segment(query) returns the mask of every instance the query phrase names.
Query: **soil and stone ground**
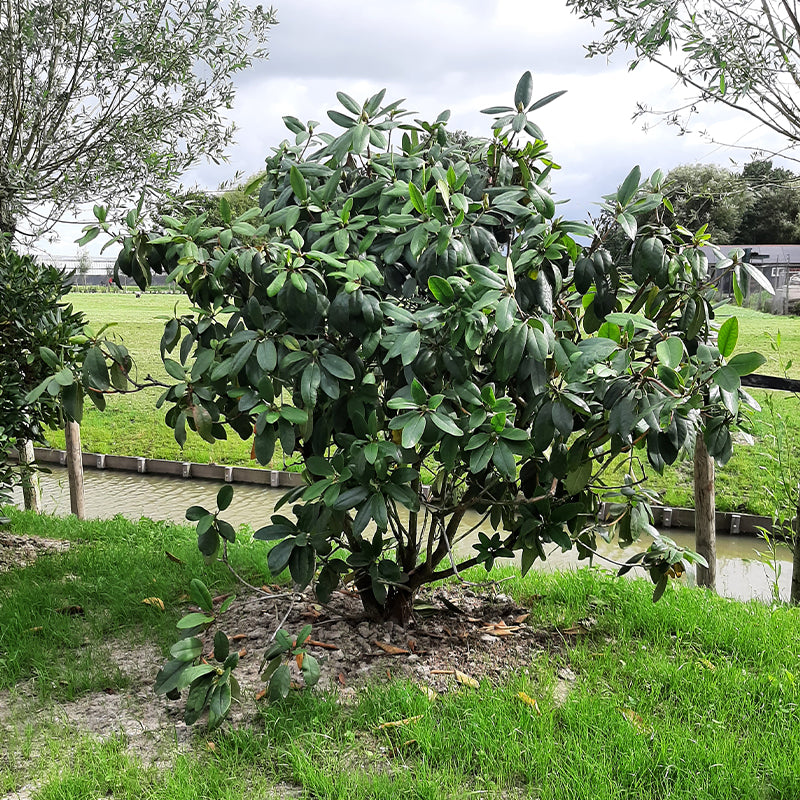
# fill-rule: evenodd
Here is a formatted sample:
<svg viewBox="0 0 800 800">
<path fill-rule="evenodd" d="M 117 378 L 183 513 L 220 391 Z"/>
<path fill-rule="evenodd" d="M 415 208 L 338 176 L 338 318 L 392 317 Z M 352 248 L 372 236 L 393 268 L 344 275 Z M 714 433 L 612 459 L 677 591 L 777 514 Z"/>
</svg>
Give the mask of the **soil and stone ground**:
<svg viewBox="0 0 800 800">
<path fill-rule="evenodd" d="M 313 627 L 308 650 L 321 664 L 320 690 L 335 690 L 341 702 L 348 702 L 371 681 L 405 676 L 429 694 L 463 689 L 461 684 L 487 679 L 495 683 L 530 665 L 542 651 L 563 650 L 568 638 L 587 631 L 593 620 L 573 630 L 543 632 L 527 625 L 528 611 L 516 603 L 497 585 L 482 587 L 451 585 L 420 593 L 412 620 L 405 626 L 393 622 L 377 623 L 366 621 L 357 595 L 344 591 L 335 592 L 329 605 L 320 605 L 309 591 L 287 600 L 284 587 L 263 587 L 260 592 L 241 593 L 219 623 L 241 653 L 236 675 L 242 687 L 242 702 L 234 705 L 227 724 L 240 725 L 256 722 L 264 688 L 260 675 L 262 657 L 291 602 L 291 610 L 281 626 L 293 635 L 309 622 Z M 204 733 L 202 720 L 193 731 L 183 723 L 183 701 L 172 702 L 152 693 L 156 673 L 165 660 L 159 649 L 151 644 L 134 647 L 106 642 L 107 655 L 129 679 L 128 689 L 90 694 L 69 703 L 41 703 L 32 683 L 18 685 L 13 692 L 0 692 L 0 730 L 10 725 L 57 723 L 100 737 L 123 733 L 132 752 L 148 763 L 165 764 L 177 748 L 189 749 L 195 736 Z M 6 535 L 0 546 L 0 563 L 21 568 L 43 550 L 62 550 L 67 544 Z M 556 677 L 556 699 L 564 699 L 576 677 L 568 668 L 561 668 Z M 298 689 L 302 684 L 299 669 L 292 663 Z M 205 634 L 209 654 L 214 631 Z M 15 557 L 5 552 L 15 549 L 20 550 Z M 269 598 L 269 592 L 282 595 L 276 599 Z"/>
</svg>

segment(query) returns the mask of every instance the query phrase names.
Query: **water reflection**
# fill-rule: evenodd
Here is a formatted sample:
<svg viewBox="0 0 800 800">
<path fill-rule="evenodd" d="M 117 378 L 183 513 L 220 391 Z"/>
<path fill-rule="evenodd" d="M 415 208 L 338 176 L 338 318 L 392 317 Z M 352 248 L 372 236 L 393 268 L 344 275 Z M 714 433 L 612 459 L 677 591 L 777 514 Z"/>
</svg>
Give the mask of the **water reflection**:
<svg viewBox="0 0 800 800">
<path fill-rule="evenodd" d="M 133 520 L 145 516 L 154 519 L 185 523 L 185 509 L 191 505 L 202 505 L 213 510 L 217 491 L 222 484 L 208 481 L 190 481 L 158 476 L 107 471 L 87 470 L 85 474 L 86 514 L 93 518 L 110 518 L 119 513 Z M 774 574 L 760 559 L 756 551 L 766 555 L 768 549 L 761 540 L 745 536 L 719 536 L 717 540 L 718 564 L 718 591 L 722 595 L 738 599 L 760 598 L 767 601 L 771 599 Z M 246 523 L 255 529 L 267 523 L 274 506 L 284 490 L 236 484 L 233 504 L 222 516 L 236 527 Z M 69 513 L 69 491 L 65 468 L 54 467 L 51 474 L 41 476 L 45 512 L 60 515 Z M 783 599 L 788 599 L 791 574 L 791 554 L 786 546 L 780 546 L 777 556 L 781 574 L 778 581 Z M 572 568 L 587 563 L 578 561 L 574 551 L 563 555 L 557 547 L 540 568 L 550 570 Z M 628 554 L 616 545 L 600 542 L 600 555 L 619 561 L 627 560 Z M 690 532 L 666 530 L 663 532 L 682 546 L 693 547 L 694 535 Z M 464 530 L 474 527 L 479 518 L 467 517 L 464 522 Z M 470 542 L 461 542 L 459 549 L 463 552 L 471 550 Z M 614 571 L 614 566 L 599 559 L 595 562 Z M 691 571 L 685 579 L 692 584 L 694 577 Z"/>
</svg>

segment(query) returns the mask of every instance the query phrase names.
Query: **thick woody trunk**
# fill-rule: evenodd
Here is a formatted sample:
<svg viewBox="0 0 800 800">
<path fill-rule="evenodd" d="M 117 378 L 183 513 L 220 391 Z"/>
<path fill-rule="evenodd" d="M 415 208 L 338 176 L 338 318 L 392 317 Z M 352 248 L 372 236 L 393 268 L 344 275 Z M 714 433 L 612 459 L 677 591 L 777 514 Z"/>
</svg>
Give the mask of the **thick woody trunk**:
<svg viewBox="0 0 800 800">
<path fill-rule="evenodd" d="M 696 550 L 708 562 L 708 568 L 697 565 L 696 585 L 716 590 L 716 546 L 715 515 L 715 469 L 713 459 L 709 456 L 702 433 L 698 433 L 696 440 L 694 459 L 694 483 Z"/>
<path fill-rule="evenodd" d="M 71 511 L 79 519 L 85 519 L 84 485 L 80 428 L 77 422 L 68 420 L 65 425 L 66 455 L 70 495 L 70 503 Z"/>
<path fill-rule="evenodd" d="M 356 579 L 356 586 L 365 614 L 370 620 L 377 622 L 394 621 L 404 626 L 411 620 L 415 590 L 392 586 L 388 587 L 386 603 L 382 605 L 377 600 L 373 592 L 371 578 L 367 573 Z"/>
<path fill-rule="evenodd" d="M 18 440 L 18 446 L 19 462 L 24 505 L 25 509 L 41 514 L 42 509 L 41 492 L 38 474 L 35 469 L 35 457 L 33 443 L 29 440 Z"/>
</svg>

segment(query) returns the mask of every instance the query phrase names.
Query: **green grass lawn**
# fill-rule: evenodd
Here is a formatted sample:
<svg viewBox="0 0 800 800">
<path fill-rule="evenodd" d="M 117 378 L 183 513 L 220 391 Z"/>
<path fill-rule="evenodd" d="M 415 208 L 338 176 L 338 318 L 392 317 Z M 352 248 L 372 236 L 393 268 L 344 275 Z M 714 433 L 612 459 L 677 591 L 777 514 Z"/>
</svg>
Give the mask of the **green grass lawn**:
<svg viewBox="0 0 800 800">
<path fill-rule="evenodd" d="M 175 441 L 173 432 L 164 422 L 165 407 L 159 410 L 155 407 L 162 390 L 156 388 L 126 395 L 108 395 L 107 409 L 101 413 L 88 402 L 81 428 L 82 443 L 84 451 L 233 465 L 260 466 L 251 459 L 251 442 L 244 442 L 232 431 L 229 439 L 210 444 L 188 429 L 184 449 Z M 84 312 L 95 329 L 108 322 L 115 323 L 109 332 L 120 339 L 129 350 L 135 362 L 137 378 L 142 379 L 149 375 L 164 382 L 175 382 L 165 372 L 160 356 L 159 346 L 165 321 L 174 315 L 189 312 L 191 305 L 185 296 L 158 292 L 144 293 L 137 297 L 134 291 L 87 293 L 75 291 L 68 296 L 75 308 Z M 50 437 L 51 446 L 64 448 L 63 431 L 52 431 Z M 280 469 L 284 465 L 278 453 L 275 467 Z"/>
<path fill-rule="evenodd" d="M 89 407 L 82 426 L 82 440 L 85 451 L 227 464 L 258 466 L 251 458 L 251 443 L 243 441 L 232 431 L 229 439 L 211 445 L 189 430 L 186 447 L 182 451 L 163 420 L 164 410 L 155 409 L 160 390 L 150 390 L 135 394 L 109 397 L 107 410 L 101 413 Z M 790 475 L 789 486 L 800 482 L 800 461 L 796 455 L 800 450 L 800 399 L 783 393 L 771 392 L 779 431 L 784 438 L 784 448 L 775 448 L 775 427 L 766 407 L 767 392 L 754 390 L 753 395 L 766 409 L 753 417 L 754 445 L 737 443 L 732 460 L 717 472 L 717 506 L 719 510 L 737 510 L 770 516 L 778 501 L 772 498 L 782 494 L 781 475 Z M 168 380 L 159 356 L 159 344 L 165 319 L 190 308 L 185 296 L 160 293 L 146 293 L 137 298 L 133 291 L 121 293 L 74 293 L 69 296 L 76 308 L 85 312 L 92 323 L 98 326 L 109 321 L 117 322 L 113 330 L 125 343 L 135 358 L 140 378 L 150 374 L 159 379 Z M 718 320 L 734 314 L 739 318 L 740 330 L 737 352 L 756 350 L 765 354 L 769 360 L 762 371 L 772 374 L 782 374 L 781 365 L 800 352 L 800 318 L 774 316 L 747 309 L 728 306 L 718 310 Z M 663 477 L 650 472 L 651 486 L 662 494 L 663 502 L 672 506 L 692 506 L 692 464 L 688 461 L 666 469 Z M 787 371 L 790 377 L 800 378 L 800 355 Z M 63 432 L 53 431 L 51 437 L 52 446 L 63 447 Z M 771 350 L 770 335 L 774 338 L 780 333 L 780 354 Z M 278 448 L 272 467 L 283 468 L 285 464 Z M 788 463 L 778 464 L 778 452 L 788 457 Z"/>
<path fill-rule="evenodd" d="M 141 760 L 123 735 L 101 739 L 75 730 L 65 714 L 53 714 L 51 703 L 104 692 L 130 692 L 131 702 L 148 702 L 139 685 L 133 687 L 95 644 L 110 641 L 120 650 L 144 640 L 166 648 L 172 626 L 186 604 L 182 592 L 191 575 L 202 576 L 217 592 L 231 589 L 231 576 L 217 567 L 204 566 L 197 555 L 192 529 L 150 522 L 54 520 L 8 510 L 12 532 L 71 538 L 70 552 L 42 557 L 31 567 L 0 575 L 0 691 L 0 705 L 13 699 L 16 686 L 39 693 L 34 706 L 0 724 L 0 796 L 30 784 L 34 800 L 76 800 L 112 796 L 117 800 L 159 800 L 301 798 L 356 800 L 363 798 L 507 798 L 623 800 L 791 800 L 800 796 L 800 610 L 724 600 L 701 590 L 671 585 L 660 603 L 651 602 L 652 584 L 585 569 L 571 573 L 514 575 L 502 588 L 532 612 L 527 624 L 547 635 L 593 618 L 589 635 L 545 638 L 549 645 L 531 648 L 529 662 L 494 682 L 483 680 L 479 688 L 457 687 L 431 701 L 413 681 L 382 678 L 362 687 L 346 703 L 336 691 L 292 692 L 285 702 L 265 706 L 255 725 L 224 728 L 210 737 L 200 726 L 190 753 L 163 752 L 154 766 Z M 249 577 L 264 576 L 263 546 L 234 546 L 236 565 Z M 575 676 L 566 693 L 556 691 L 558 670 L 568 668 Z M 53 612 L 65 605 L 80 605 L 86 613 L 74 617 Z M 140 602 L 153 594 L 165 600 L 165 613 Z M 407 725 L 381 729 L 382 723 L 410 719 Z M 164 557 L 165 548 L 185 561 L 183 566 Z M 520 700 L 519 692 L 537 700 L 538 710 Z M 494 578 L 513 574 L 497 569 Z"/>
</svg>

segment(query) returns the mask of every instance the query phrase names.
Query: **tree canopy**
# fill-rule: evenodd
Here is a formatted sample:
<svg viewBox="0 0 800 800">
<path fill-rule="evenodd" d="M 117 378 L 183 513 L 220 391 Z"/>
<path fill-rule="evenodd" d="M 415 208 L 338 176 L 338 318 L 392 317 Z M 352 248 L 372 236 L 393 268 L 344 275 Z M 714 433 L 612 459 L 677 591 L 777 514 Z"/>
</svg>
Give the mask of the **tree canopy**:
<svg viewBox="0 0 800 800">
<path fill-rule="evenodd" d="M 752 203 L 752 194 L 743 176 L 723 167 L 706 164 L 677 166 L 668 172 L 666 181 L 667 195 L 672 205 L 674 219 L 689 230 L 696 230 L 705 225 L 707 232 L 716 244 L 729 244 L 743 241 L 740 232 L 743 217 Z"/>
<path fill-rule="evenodd" d="M 221 159 L 234 131 L 224 115 L 234 99 L 233 75 L 266 56 L 266 35 L 275 21 L 273 12 L 235 0 L 118 0 L 98 3 L 87 0 L 13 0 L 0 8 L 0 203 L 0 232 L 36 235 L 48 229 L 70 209 L 88 200 L 127 204 L 142 193 L 159 191 L 201 158 Z"/>
<path fill-rule="evenodd" d="M 588 46 L 589 55 L 608 55 L 617 50 L 629 52 L 629 68 L 634 69 L 643 61 L 652 62 L 671 72 L 690 93 L 684 105 L 665 112 L 670 121 L 685 129 L 689 118 L 703 101 L 720 104 L 743 113 L 780 136 L 789 149 L 800 142 L 800 18 L 795 0 L 706 0 L 700 3 L 676 0 L 566 0 L 580 17 L 589 19 L 602 28 L 602 37 Z"/>
<path fill-rule="evenodd" d="M 207 217 L 163 218 L 160 232 L 135 231 L 126 238 L 116 268 L 145 287 L 152 272 L 166 273 L 184 289 L 199 312 L 168 321 L 162 341 L 165 366 L 177 383 L 163 395 L 167 421 L 181 442 L 188 425 L 212 442 L 230 430 L 253 440 L 254 456 L 266 465 L 279 441 L 285 454 L 298 453 L 304 459 L 306 485 L 287 495 L 293 515 L 276 514 L 255 536 L 277 542 L 268 559 L 274 573 L 287 567 L 301 587 L 316 579 L 316 593 L 325 600 L 342 580 L 353 581 L 372 615 L 406 617 L 418 586 L 519 551 L 525 571 L 553 545 L 592 556 L 596 536 L 610 533 L 596 518 L 600 501 L 614 502 L 621 541 L 656 536 L 644 563 L 662 592 L 670 569 L 684 556 L 651 528 L 647 494 L 638 490 L 640 457 L 661 468 L 690 446 L 698 429 L 705 430 L 712 455 L 725 462 L 731 451 L 730 427 L 738 418 L 742 398 L 739 377 L 762 363 L 756 353 L 732 357 L 734 335 L 720 349 L 712 343 L 714 285 L 701 249 L 709 239 L 669 229 L 658 212 L 652 223 L 637 226 L 636 213 L 663 209 L 663 174 L 642 181 L 637 167 L 604 205 L 634 243 L 632 273 L 621 272 L 602 245 L 607 232 L 558 217 L 550 185 L 553 163 L 533 113 L 560 93 L 534 101 L 530 73 L 525 73 L 509 106 L 491 107 L 493 137 L 459 143 L 446 135 L 447 111 L 433 121 L 411 120 L 398 102 L 385 104 L 383 91 L 361 103 L 339 92 L 342 109 L 329 112 L 336 136 L 291 116 L 284 119 L 295 140 L 283 142 L 269 159 L 257 205 L 235 218 L 225 198 L 220 201 L 221 225 L 207 225 Z M 214 510 L 194 509 L 201 550 L 210 558 L 235 534 Z M 609 465 L 624 456 L 630 473 L 622 485 L 605 479 Z M 465 521 L 478 538 L 468 555 L 456 554 Z"/>
<path fill-rule="evenodd" d="M 716 244 L 790 244 L 800 242 L 800 177 L 789 169 L 773 166 L 771 160 L 753 159 L 739 172 L 715 165 L 699 164 L 679 166 L 669 171 L 664 184 L 664 190 L 670 205 L 670 220 L 690 230 L 696 230 L 703 226 Z M 608 240 L 608 247 L 615 253 L 630 253 L 630 247 L 624 236 L 618 233 Z"/>
</svg>

